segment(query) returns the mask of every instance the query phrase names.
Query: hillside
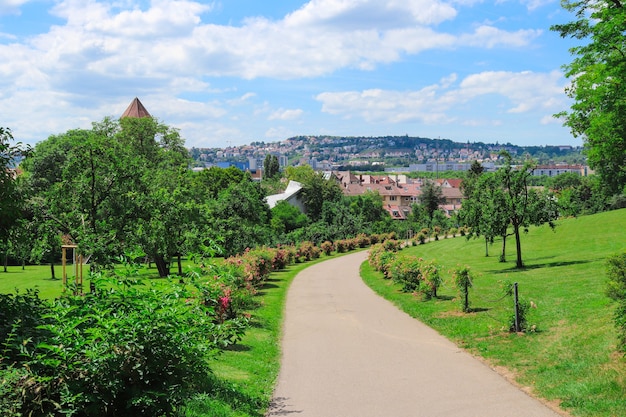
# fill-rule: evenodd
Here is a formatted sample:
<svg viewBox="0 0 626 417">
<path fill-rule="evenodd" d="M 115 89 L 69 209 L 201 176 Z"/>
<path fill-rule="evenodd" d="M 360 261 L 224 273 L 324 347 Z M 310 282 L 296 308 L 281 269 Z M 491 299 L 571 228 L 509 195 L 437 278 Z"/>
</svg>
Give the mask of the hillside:
<svg viewBox="0 0 626 417">
<path fill-rule="evenodd" d="M 410 248 L 405 251 L 427 259 L 434 259 L 442 266 L 446 283 L 438 300 L 416 303 L 413 295 L 401 293 L 385 280 L 366 278 L 367 283 L 406 310 L 473 352 L 487 358 L 493 366 L 507 367 L 517 382 L 578 415 L 589 416 L 626 416 L 626 402 L 622 401 L 626 388 L 626 360 L 615 351 L 616 340 L 612 317 L 614 305 L 605 294 L 605 257 L 626 250 L 626 209 L 584 217 L 560 220 L 554 232 L 548 227 L 535 228 L 522 237 L 522 250 L 526 268 L 520 271 L 514 268 L 514 244 L 510 241 L 506 264 L 498 263 L 499 241 L 490 247 L 490 257 L 485 257 L 484 242 L 459 237 Z M 507 325 L 513 312 L 511 298 L 501 296 L 504 282 L 518 282 L 521 297 L 534 303 L 538 308 L 530 310 L 529 319 L 537 331 L 521 335 L 507 333 Z M 461 315 L 451 274 L 459 265 L 469 265 L 475 277 L 469 298 L 476 312 Z"/>
</svg>

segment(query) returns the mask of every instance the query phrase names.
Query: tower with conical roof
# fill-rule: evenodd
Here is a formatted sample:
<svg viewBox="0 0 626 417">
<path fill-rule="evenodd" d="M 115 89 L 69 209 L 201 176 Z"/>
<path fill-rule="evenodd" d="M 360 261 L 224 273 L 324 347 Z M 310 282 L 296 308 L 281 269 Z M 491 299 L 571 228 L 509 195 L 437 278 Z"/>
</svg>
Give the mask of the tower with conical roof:
<svg viewBox="0 0 626 417">
<path fill-rule="evenodd" d="M 136 96 L 124 112 L 120 118 L 130 117 L 134 118 L 138 118 L 151 117 L 151 116 L 147 110 Z"/>
</svg>

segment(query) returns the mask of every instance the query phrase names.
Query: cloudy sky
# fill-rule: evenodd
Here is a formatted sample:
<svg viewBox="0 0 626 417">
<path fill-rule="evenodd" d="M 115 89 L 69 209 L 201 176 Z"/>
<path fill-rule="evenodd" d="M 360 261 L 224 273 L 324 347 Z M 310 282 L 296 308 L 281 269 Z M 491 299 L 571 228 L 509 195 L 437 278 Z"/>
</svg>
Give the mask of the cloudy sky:
<svg viewBox="0 0 626 417">
<path fill-rule="evenodd" d="M 570 62 L 569 42 L 548 29 L 553 24 L 572 20 L 556 0 L 267 0 L 178 1 L 168 0 L 0 0 L 0 126 L 11 128 L 16 139 L 32 144 L 70 129 L 85 128 L 107 116 L 119 117 L 135 96 L 139 98 L 151 114 L 166 124 L 180 129 L 188 147 L 222 147 L 260 141 L 273 142 L 297 135 L 385 136 L 404 135 L 451 139 L 455 141 L 509 142 L 520 145 L 581 145 L 553 114 L 569 107 L 561 65 Z"/>
</svg>

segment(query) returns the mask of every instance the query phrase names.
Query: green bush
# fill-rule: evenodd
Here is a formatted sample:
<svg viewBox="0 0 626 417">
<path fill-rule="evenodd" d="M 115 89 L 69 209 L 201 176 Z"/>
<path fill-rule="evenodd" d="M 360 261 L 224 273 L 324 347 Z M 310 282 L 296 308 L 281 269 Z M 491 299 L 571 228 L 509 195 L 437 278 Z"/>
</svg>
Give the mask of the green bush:
<svg viewBox="0 0 626 417">
<path fill-rule="evenodd" d="M 397 256 L 391 263 L 389 267 L 392 280 L 402 285 L 402 290 L 405 292 L 412 292 L 420 290 L 423 279 L 421 268 L 422 259 L 412 256 Z"/>
<path fill-rule="evenodd" d="M 326 256 L 330 256 L 334 249 L 334 245 L 332 242 L 328 241 L 324 241 L 320 246 L 320 248 L 322 251 Z"/>
<path fill-rule="evenodd" d="M 467 266 L 457 269 L 454 273 L 454 278 L 455 284 L 459 290 L 460 294 L 462 312 L 467 313 L 471 311 L 470 307 L 469 296 L 469 290 L 473 285 L 473 279 L 470 272 L 470 268 Z"/>
<path fill-rule="evenodd" d="M 0 361 L 2 405 L 6 415 L 56 416 L 69 415 L 106 417 L 124 415 L 149 416 L 173 415 L 177 407 L 192 393 L 209 391 L 210 360 L 224 348 L 240 338 L 246 326 L 244 319 L 227 319 L 193 286 L 182 284 L 177 280 L 140 281 L 136 277 L 134 268 L 128 268 L 114 277 L 92 276 L 97 291 L 81 296 L 66 294 L 56 300 L 48 302 L 47 311 L 38 327 L 47 333 L 37 341 L 12 337 L 4 342 L 4 352 L 20 349 L 23 353 L 19 360 L 8 362 L 4 353 Z M 231 301 L 224 298 L 222 304 Z"/>
<path fill-rule="evenodd" d="M 440 275 L 439 268 L 434 261 L 422 261 L 420 264 L 420 271 L 424 285 L 423 287 L 423 291 L 427 298 L 437 298 L 437 289 L 441 286 L 443 281 Z"/>
</svg>

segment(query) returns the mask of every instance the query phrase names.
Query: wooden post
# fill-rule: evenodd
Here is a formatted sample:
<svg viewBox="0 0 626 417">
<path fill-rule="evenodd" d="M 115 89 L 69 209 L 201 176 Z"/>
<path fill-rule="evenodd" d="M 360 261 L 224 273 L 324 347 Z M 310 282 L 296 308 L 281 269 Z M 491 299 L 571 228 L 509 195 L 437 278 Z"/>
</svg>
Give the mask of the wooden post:
<svg viewBox="0 0 626 417">
<path fill-rule="evenodd" d="M 521 330 L 519 312 L 519 305 L 518 288 L 518 284 L 516 281 L 514 284 L 514 291 L 515 311 L 515 330 L 516 332 L 520 332 Z"/>
<path fill-rule="evenodd" d="M 76 285 L 76 291 L 80 288 L 82 289 L 83 278 L 82 269 L 82 255 L 76 255 L 77 245 L 62 245 L 62 277 L 63 289 L 65 290 L 67 283 L 67 249 L 72 249 L 74 266 L 74 281 Z"/>
</svg>

